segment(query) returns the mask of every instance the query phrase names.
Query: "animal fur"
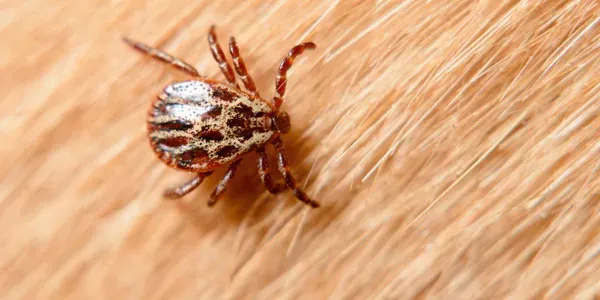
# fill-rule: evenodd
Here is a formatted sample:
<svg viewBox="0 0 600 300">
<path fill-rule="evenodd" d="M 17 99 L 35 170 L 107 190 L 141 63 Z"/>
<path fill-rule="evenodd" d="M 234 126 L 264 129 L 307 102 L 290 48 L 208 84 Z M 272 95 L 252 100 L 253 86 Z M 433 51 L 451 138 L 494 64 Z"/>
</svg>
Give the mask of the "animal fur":
<svg viewBox="0 0 600 300">
<path fill-rule="evenodd" d="M 594 298 L 600 288 L 600 203 L 599 199 L 600 137 L 600 7 L 597 1 L 564 0 L 398 1 L 108 1 L 8 0 L 2 6 L 0 22 L 1 119 L 0 176 L 0 294 L 5 299 L 391 299 Z M 296 43 L 311 40 L 318 46 L 298 59 L 290 71 L 284 108 L 292 117 L 292 132 L 284 137 L 295 175 L 322 207 L 314 211 L 297 202 L 290 192 L 270 197 L 259 183 L 254 155 L 248 156 L 222 199 L 212 210 L 205 203 L 223 170 L 208 178 L 197 191 L 178 201 L 165 201 L 161 191 L 191 176 L 168 168 L 156 158 L 149 147 L 145 129 L 146 112 L 151 101 L 168 83 L 188 78 L 183 73 L 136 53 L 120 41 L 123 34 L 155 46 L 192 63 L 203 75 L 224 80 L 208 49 L 206 38 L 210 24 L 216 24 L 222 46 L 232 34 L 263 96 L 274 92 L 275 71 L 282 57 Z"/>
</svg>

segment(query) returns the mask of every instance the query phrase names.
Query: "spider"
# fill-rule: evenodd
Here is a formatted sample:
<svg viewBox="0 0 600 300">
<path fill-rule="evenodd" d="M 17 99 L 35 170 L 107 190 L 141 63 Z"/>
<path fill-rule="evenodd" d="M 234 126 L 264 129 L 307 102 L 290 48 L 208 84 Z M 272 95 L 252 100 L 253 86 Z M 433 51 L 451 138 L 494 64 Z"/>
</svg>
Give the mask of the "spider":
<svg viewBox="0 0 600 300">
<path fill-rule="evenodd" d="M 232 57 L 234 69 L 227 60 L 218 42 L 214 25 L 209 29 L 208 42 L 212 53 L 228 83 L 220 82 L 203 76 L 193 67 L 182 60 L 153 47 L 124 37 L 124 42 L 140 52 L 177 68 L 189 74 L 193 79 L 167 85 L 154 101 L 148 112 L 147 124 L 148 136 L 153 151 L 165 164 L 177 170 L 196 173 L 194 178 L 178 186 L 166 189 L 164 195 L 169 198 L 180 198 L 197 188 L 203 180 L 221 166 L 228 165 L 228 170 L 212 193 L 207 204 L 212 207 L 228 186 L 245 154 L 255 150 L 257 156 L 258 172 L 263 185 L 271 194 L 277 194 L 290 187 L 297 199 L 314 208 L 319 207 L 319 203 L 310 198 L 298 185 L 291 173 L 281 135 L 290 132 L 290 116 L 280 109 L 286 89 L 287 73 L 297 56 L 301 54 L 307 49 L 313 49 L 317 46 L 311 42 L 302 43 L 292 48 L 280 63 L 275 83 L 276 91 L 272 101 L 268 101 L 260 96 L 240 54 L 236 41 L 232 36 L 229 41 L 229 51 Z M 265 147 L 268 143 L 273 145 L 277 153 L 278 168 L 285 182 L 275 182 L 269 173 L 269 165 Z M 235 80 L 234 68 L 246 90 L 241 89 Z"/>
</svg>

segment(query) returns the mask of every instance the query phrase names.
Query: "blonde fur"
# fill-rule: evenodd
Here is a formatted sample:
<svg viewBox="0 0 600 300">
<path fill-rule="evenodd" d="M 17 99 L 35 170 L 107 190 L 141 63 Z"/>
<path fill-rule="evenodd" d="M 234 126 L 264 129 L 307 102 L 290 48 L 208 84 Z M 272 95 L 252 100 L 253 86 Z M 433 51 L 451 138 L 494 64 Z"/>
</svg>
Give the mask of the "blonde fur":
<svg viewBox="0 0 600 300">
<path fill-rule="evenodd" d="M 35 0 L 9 1 L 0 14 L 1 109 L 0 186 L 0 292 L 4 299 L 283 299 L 391 299 L 594 298 L 600 288 L 600 178 L 600 50 L 600 8 L 598 2 L 577 0 L 513 1 L 257 1 L 77 1 Z M 304 54 L 291 69 L 283 109 L 291 114 L 293 129 L 285 138 L 294 173 L 322 207 L 314 211 L 295 201 L 291 192 L 269 197 L 258 181 L 254 154 L 247 158 L 219 204 L 211 210 L 204 205 L 223 170 L 208 178 L 198 190 L 181 201 L 166 201 L 161 195 L 165 187 L 185 181 L 190 176 L 164 167 L 149 148 L 145 131 L 146 110 L 151 101 L 168 83 L 188 78 L 183 73 L 140 55 L 121 42 L 122 34 L 158 47 L 194 65 L 204 75 L 225 81 L 209 52 L 206 38 L 210 24 L 216 24 L 221 43 L 234 34 L 249 70 L 263 96 L 273 93 L 276 67 L 287 51 L 298 42 L 314 41 L 318 49 Z"/>
</svg>

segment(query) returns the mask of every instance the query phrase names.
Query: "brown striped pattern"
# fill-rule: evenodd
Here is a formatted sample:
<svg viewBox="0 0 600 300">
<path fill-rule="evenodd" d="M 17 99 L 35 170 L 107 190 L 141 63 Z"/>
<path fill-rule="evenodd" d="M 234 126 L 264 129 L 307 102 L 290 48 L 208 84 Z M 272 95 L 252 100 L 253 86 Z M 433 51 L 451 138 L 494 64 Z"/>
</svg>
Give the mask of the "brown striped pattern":
<svg viewBox="0 0 600 300">
<path fill-rule="evenodd" d="M 252 96 L 231 86 L 206 80 L 196 80 L 174 83 L 166 87 L 154 102 L 149 112 L 148 121 L 148 130 L 153 149 L 169 166 L 186 171 L 199 172 L 211 171 L 220 166 L 231 163 L 244 154 L 269 141 L 273 134 L 270 124 L 270 118 L 273 114 L 271 106 L 263 100 Z"/>
</svg>

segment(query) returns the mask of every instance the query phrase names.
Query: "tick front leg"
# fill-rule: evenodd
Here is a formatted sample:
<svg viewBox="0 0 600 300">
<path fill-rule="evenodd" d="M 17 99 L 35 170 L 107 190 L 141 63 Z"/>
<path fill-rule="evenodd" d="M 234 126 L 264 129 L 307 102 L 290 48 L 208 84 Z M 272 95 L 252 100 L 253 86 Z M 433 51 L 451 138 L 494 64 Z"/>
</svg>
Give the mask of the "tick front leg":
<svg viewBox="0 0 600 300">
<path fill-rule="evenodd" d="M 200 185 L 205 178 L 214 172 L 207 172 L 205 173 L 198 173 L 196 177 L 185 183 L 179 186 L 165 190 L 164 195 L 166 197 L 173 199 L 181 198 L 195 189 Z"/>
<path fill-rule="evenodd" d="M 282 140 L 277 136 L 272 142 L 278 153 L 278 162 L 279 170 L 284 178 L 287 185 L 293 192 L 297 199 L 312 207 L 312 208 L 316 208 L 320 206 L 320 204 L 312 199 L 297 185 L 296 181 L 292 175 L 290 171 L 289 166 L 286 155 Z"/>
<path fill-rule="evenodd" d="M 228 82 L 232 84 L 237 86 L 234 73 L 232 68 L 229 64 L 226 59 L 223 51 L 218 43 L 217 37 L 215 31 L 215 25 L 211 26 L 209 31 L 208 40 L 211 52 L 214 58 L 217 62 L 222 72 L 226 78 Z"/>
<path fill-rule="evenodd" d="M 281 61 L 276 79 L 276 92 L 274 98 L 274 104 L 277 109 L 281 106 L 286 89 L 287 81 L 287 72 L 291 67 L 296 57 L 301 54 L 307 49 L 312 49 L 317 48 L 315 44 L 311 42 L 308 42 L 297 45 L 290 50 L 285 58 Z"/>
<path fill-rule="evenodd" d="M 230 164 L 228 170 L 217 186 L 213 192 L 210 197 L 210 199 L 207 203 L 208 206 L 211 207 L 215 205 L 218 200 L 219 196 L 225 191 L 230 181 L 233 177 L 238 167 L 241 162 L 241 159 L 238 160 Z"/>
<path fill-rule="evenodd" d="M 258 155 L 258 170 L 260 178 L 263 184 L 268 191 L 272 194 L 277 194 L 285 190 L 288 187 L 283 183 L 279 182 L 275 183 L 269 173 L 269 167 L 268 158 L 266 153 L 264 147 L 259 147 L 256 151 Z"/>
<path fill-rule="evenodd" d="M 234 66 L 236 71 L 245 87 L 250 93 L 256 96 L 259 96 L 258 92 L 257 92 L 255 84 L 252 78 L 248 73 L 244 61 L 240 55 L 238 47 L 234 37 L 230 37 L 229 46 L 230 53 L 232 57 Z"/>
<path fill-rule="evenodd" d="M 175 57 L 160 50 L 147 45 L 140 42 L 134 41 L 128 38 L 123 37 L 123 41 L 132 47 L 136 50 L 146 55 L 148 55 L 158 60 L 171 65 L 195 77 L 199 77 L 200 76 L 197 70 L 189 64 L 185 62 L 180 59 Z"/>
</svg>

